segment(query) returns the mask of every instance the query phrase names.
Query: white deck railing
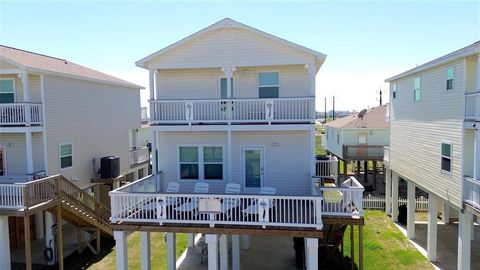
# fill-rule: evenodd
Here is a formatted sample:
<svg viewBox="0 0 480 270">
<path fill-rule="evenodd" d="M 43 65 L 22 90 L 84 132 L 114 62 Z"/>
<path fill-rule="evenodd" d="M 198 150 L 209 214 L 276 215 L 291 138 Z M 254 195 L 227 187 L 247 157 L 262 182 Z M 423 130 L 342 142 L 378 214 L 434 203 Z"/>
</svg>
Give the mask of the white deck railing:
<svg viewBox="0 0 480 270">
<path fill-rule="evenodd" d="M 149 160 L 149 154 L 148 147 L 141 147 L 143 148 L 139 148 L 130 150 L 129 155 L 129 164 L 132 165 L 133 165 L 145 162 Z"/>
<path fill-rule="evenodd" d="M 480 209 L 480 180 L 469 177 L 465 176 L 467 177 L 464 177 L 464 188 L 463 192 L 464 196 L 464 201 Z"/>
<path fill-rule="evenodd" d="M 315 194 L 320 196 L 323 198 L 322 215 L 325 216 L 343 216 L 347 217 L 358 216 L 363 216 L 363 194 L 364 188 L 354 177 L 350 177 L 339 186 L 341 187 L 329 186 L 324 186 L 316 187 L 316 191 Z"/>
<path fill-rule="evenodd" d="M 15 209 L 20 210 L 25 208 L 25 207 L 34 205 L 45 202 L 54 198 L 56 193 L 55 186 L 55 178 L 50 177 L 32 181 L 26 183 L 10 184 L 0 184 L 0 209 Z"/>
<path fill-rule="evenodd" d="M 335 156 L 329 160 L 316 160 L 316 172 L 315 177 L 319 177 L 334 178 L 336 179 L 338 176 L 338 160 Z"/>
<path fill-rule="evenodd" d="M 230 123 L 235 122 L 239 123 L 254 122 L 313 122 L 315 118 L 314 97 L 301 97 L 299 98 L 252 99 L 223 99 L 201 100 L 151 100 L 152 113 L 150 123 L 155 124 L 184 123 L 203 123 L 226 122 Z"/>
<path fill-rule="evenodd" d="M 384 146 L 383 150 L 384 152 L 383 156 L 384 158 L 384 162 L 388 162 L 387 163 L 390 161 L 390 150 L 388 146 Z"/>
<path fill-rule="evenodd" d="M 472 121 L 476 121 L 480 120 L 480 92 L 476 92 L 472 93 L 466 93 L 465 96 L 465 120 Z"/>
<path fill-rule="evenodd" d="M 385 210 L 386 202 L 385 196 L 375 196 L 369 195 L 363 197 L 363 205 L 364 209 L 372 209 Z M 427 212 L 428 210 L 428 198 L 421 196 L 416 198 L 415 199 L 415 210 L 419 212 Z M 398 203 L 397 207 L 398 207 L 402 205 L 407 205 L 408 201 L 407 198 L 398 198 Z"/>
<path fill-rule="evenodd" d="M 0 104 L 0 125 L 6 126 L 25 125 L 38 125 L 43 123 L 42 104 L 32 103 L 6 103 L 4 104 Z"/>
</svg>

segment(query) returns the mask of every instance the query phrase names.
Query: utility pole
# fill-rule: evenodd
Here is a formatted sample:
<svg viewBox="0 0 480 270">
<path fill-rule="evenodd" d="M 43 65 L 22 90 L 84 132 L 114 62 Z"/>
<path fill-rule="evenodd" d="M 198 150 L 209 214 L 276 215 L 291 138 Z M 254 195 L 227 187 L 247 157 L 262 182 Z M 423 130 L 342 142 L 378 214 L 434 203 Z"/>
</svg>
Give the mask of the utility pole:
<svg viewBox="0 0 480 270">
<path fill-rule="evenodd" d="M 324 123 L 327 123 L 327 98 L 325 97 L 324 101 L 325 101 L 324 116 Z"/>
<path fill-rule="evenodd" d="M 333 120 L 335 120 L 335 96 L 333 96 Z"/>
<path fill-rule="evenodd" d="M 382 91 L 380 88 L 379 94 L 379 98 L 380 106 L 382 105 Z"/>
</svg>

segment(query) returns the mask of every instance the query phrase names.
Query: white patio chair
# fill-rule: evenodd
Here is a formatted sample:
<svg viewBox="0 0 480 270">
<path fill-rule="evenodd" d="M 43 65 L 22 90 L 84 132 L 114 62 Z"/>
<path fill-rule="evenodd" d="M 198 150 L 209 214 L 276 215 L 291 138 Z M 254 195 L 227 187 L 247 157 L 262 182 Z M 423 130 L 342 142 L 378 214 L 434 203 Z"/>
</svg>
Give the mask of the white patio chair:
<svg viewBox="0 0 480 270">
<path fill-rule="evenodd" d="M 197 196 L 195 199 L 194 197 L 191 201 L 181 204 L 181 205 L 174 208 L 175 211 L 184 212 L 196 212 L 199 203 L 199 199 Z M 195 184 L 194 190 L 194 194 L 207 194 L 209 191 L 209 184 L 204 182 L 199 182 Z"/>
<path fill-rule="evenodd" d="M 252 204 L 247 207 L 241 211 L 246 215 L 258 215 L 259 211 L 261 207 L 265 209 L 265 210 L 260 218 L 260 219 L 264 219 L 266 214 L 268 214 L 269 209 L 270 209 L 275 206 L 274 205 L 274 200 L 268 200 L 266 201 L 266 205 L 260 205 L 261 202 L 257 199 L 255 199 Z M 275 195 L 276 193 L 276 188 L 274 187 L 262 187 L 260 191 L 260 195 Z"/>
<path fill-rule="evenodd" d="M 221 212 L 226 215 L 228 215 L 228 211 L 239 206 L 240 202 L 241 201 L 237 198 L 226 198 L 222 200 L 221 208 Z M 239 194 L 240 192 L 240 184 L 234 183 L 228 183 L 226 186 L 225 190 L 225 194 Z"/>
<path fill-rule="evenodd" d="M 162 210 L 163 212 L 163 206 L 170 207 L 170 206 L 174 206 L 178 204 L 177 198 L 173 197 L 167 197 L 164 201 L 161 197 L 157 197 L 156 199 L 156 203 L 157 213 L 158 213 L 157 218 L 159 218 L 163 215 Z M 174 194 L 178 193 L 180 188 L 180 184 L 176 182 L 169 182 L 167 186 L 166 193 L 170 193 Z M 149 207 L 153 207 L 150 204 Z"/>
</svg>

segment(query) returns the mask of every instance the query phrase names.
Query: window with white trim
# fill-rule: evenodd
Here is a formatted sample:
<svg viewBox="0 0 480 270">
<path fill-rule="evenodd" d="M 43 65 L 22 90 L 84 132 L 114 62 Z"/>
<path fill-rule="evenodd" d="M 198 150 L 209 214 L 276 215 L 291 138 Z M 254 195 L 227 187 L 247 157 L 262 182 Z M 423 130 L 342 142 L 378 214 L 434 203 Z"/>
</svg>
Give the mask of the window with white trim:
<svg viewBox="0 0 480 270">
<path fill-rule="evenodd" d="M 61 169 L 65 169 L 73 167 L 73 148 L 72 143 L 63 143 L 65 144 L 60 144 L 59 148 L 60 168 Z"/>
<path fill-rule="evenodd" d="M 15 83 L 14 79 L 0 79 L 0 103 L 14 103 L 15 97 L 14 99 L 15 93 Z"/>
<path fill-rule="evenodd" d="M 279 96 L 279 73 L 277 72 L 260 72 L 259 75 L 259 98 L 278 98 Z"/>
<path fill-rule="evenodd" d="M 452 168 L 452 144 L 448 143 L 442 143 L 441 146 L 441 170 L 447 172 L 451 172 Z"/>
<path fill-rule="evenodd" d="M 193 180 L 223 180 L 223 168 L 224 164 L 223 153 L 223 147 L 219 146 L 179 146 L 180 156 L 180 179 Z"/>
<path fill-rule="evenodd" d="M 421 85 L 420 77 L 416 77 L 414 80 L 414 101 L 418 102 L 419 101 L 421 100 L 421 94 L 420 83 Z"/>
<path fill-rule="evenodd" d="M 397 89 L 397 85 L 396 82 L 393 82 L 392 85 L 392 98 L 396 98 Z"/>
<path fill-rule="evenodd" d="M 454 68 L 452 67 L 448 67 L 446 71 L 446 90 L 453 90 L 454 82 Z"/>
</svg>

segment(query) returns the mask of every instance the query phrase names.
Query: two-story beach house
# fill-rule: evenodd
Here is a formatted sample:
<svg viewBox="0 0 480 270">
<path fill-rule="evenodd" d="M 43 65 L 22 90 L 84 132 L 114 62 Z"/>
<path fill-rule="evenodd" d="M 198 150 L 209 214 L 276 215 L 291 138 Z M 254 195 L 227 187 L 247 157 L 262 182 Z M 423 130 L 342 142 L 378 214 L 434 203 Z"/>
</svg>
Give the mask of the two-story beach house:
<svg viewBox="0 0 480 270">
<path fill-rule="evenodd" d="M 348 162 L 356 162 L 357 171 L 360 171 L 360 162 L 364 161 L 365 179 L 367 179 L 368 161 L 372 161 L 374 170 L 374 180 L 376 173 L 377 161 L 383 161 L 384 146 L 388 146 L 389 140 L 389 132 L 387 118 L 388 105 L 382 105 L 343 117 L 325 124 L 325 148 L 331 154 L 344 161 L 343 173 L 346 174 Z"/>
<path fill-rule="evenodd" d="M 60 191 L 75 201 L 78 212 L 90 213 L 83 221 L 82 226 L 96 227 L 90 221 L 94 220 L 94 214 L 82 209 L 86 207 L 93 211 L 101 207 L 89 194 L 93 195 L 91 179 L 99 177 L 100 158 L 107 156 L 119 156 L 118 172 L 124 174 L 140 163 L 138 158 L 131 162 L 132 152 L 129 148 L 129 133 L 140 127 L 140 86 L 122 80 L 76 64 L 66 60 L 0 45 L 0 240 L 0 269 L 10 269 L 10 250 L 30 243 L 30 239 L 40 239 L 45 237 L 47 247 L 51 246 L 53 218 L 50 212 L 53 203 L 58 202 Z M 78 224 L 78 219 L 63 217 L 68 221 Z M 27 250 L 27 268 L 30 267 L 31 258 Z M 45 176 L 62 175 L 54 180 Z"/>
<path fill-rule="evenodd" d="M 322 187 L 314 176 L 323 176 L 316 172 L 315 155 L 315 104 L 316 74 L 327 57 L 323 54 L 226 18 L 138 61 L 136 65 L 150 71 L 150 116 L 153 174 L 149 176 L 111 192 L 112 221 L 117 247 L 117 269 L 128 269 L 126 238 L 127 232 L 142 231 L 142 263 L 147 270 L 150 266 L 149 231 L 167 232 L 167 245 L 168 269 L 175 269 L 175 232 L 204 233 L 208 247 L 208 269 L 218 269 L 217 261 L 220 256 L 220 269 L 228 269 L 228 237 L 232 237 L 232 269 L 240 269 L 240 239 L 246 243 L 249 235 L 291 236 L 305 237 L 308 269 L 318 269 L 318 239 L 324 237 L 327 228 L 334 225 L 363 225 L 361 197 L 364 188 L 353 178 L 338 186 Z M 330 196 L 321 196 L 327 188 Z M 324 176 L 332 176 L 329 170 Z"/>
<path fill-rule="evenodd" d="M 417 187 L 429 193 L 428 258 L 432 261 L 436 261 L 437 239 L 437 201 L 441 201 L 449 208 L 459 212 L 458 255 L 458 269 L 470 269 L 471 252 L 470 248 L 474 215 L 480 216 L 480 60 L 480 41 L 390 78 L 386 80 L 390 85 L 390 147 L 385 149 L 385 162 L 391 173 L 391 179 L 387 177 L 387 195 L 387 199 L 391 198 L 391 205 L 398 206 L 398 179 L 402 178 L 408 182 L 408 200 L 407 229 L 409 238 L 415 238 L 415 187 Z M 398 217 L 397 207 L 390 208 L 389 202 L 387 208 L 394 220 Z"/>
</svg>

